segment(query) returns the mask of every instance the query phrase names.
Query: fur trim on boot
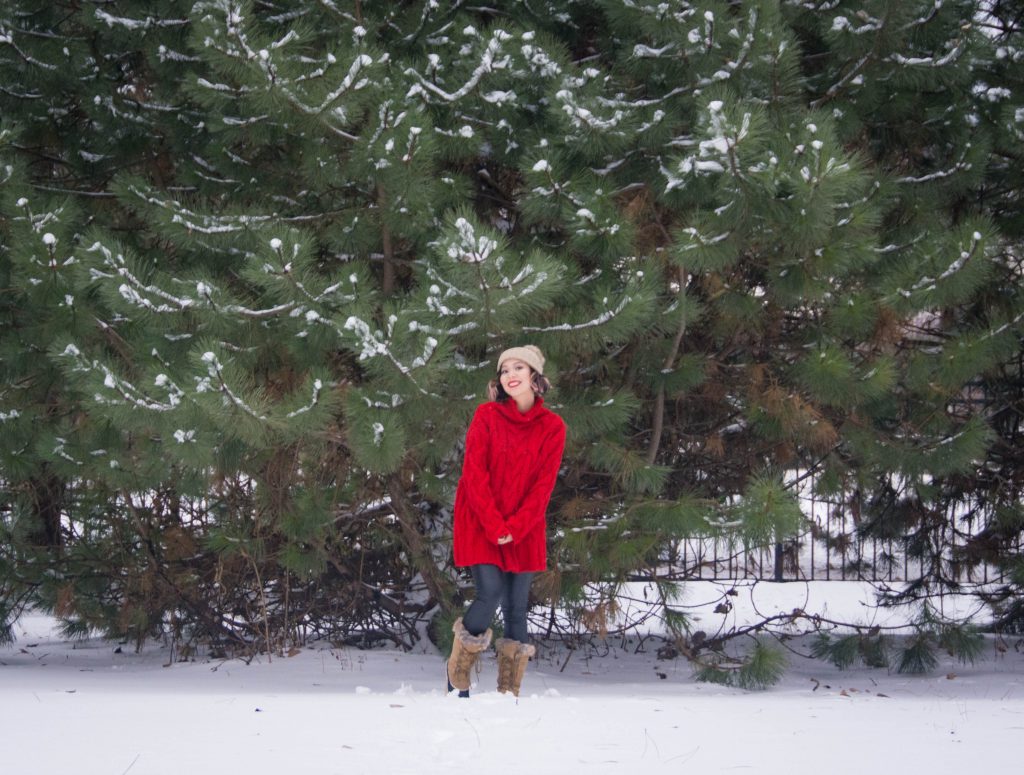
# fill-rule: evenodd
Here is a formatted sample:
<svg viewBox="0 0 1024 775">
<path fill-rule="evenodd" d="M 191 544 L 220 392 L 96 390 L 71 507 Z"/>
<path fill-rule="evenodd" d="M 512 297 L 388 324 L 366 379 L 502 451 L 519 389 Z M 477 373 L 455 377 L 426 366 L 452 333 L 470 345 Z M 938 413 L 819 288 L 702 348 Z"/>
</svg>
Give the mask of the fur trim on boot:
<svg viewBox="0 0 1024 775">
<path fill-rule="evenodd" d="M 499 639 L 496 643 L 498 662 L 498 691 L 502 693 L 511 691 L 515 697 L 519 696 L 521 685 L 528 662 L 536 654 L 535 646 L 508 639 Z"/>
<path fill-rule="evenodd" d="M 448 692 L 458 689 L 460 697 L 469 697 L 469 691 L 471 680 L 470 673 L 481 652 L 490 645 L 492 634 L 491 629 L 487 629 L 484 633 L 474 636 L 464 628 L 461 616 L 453 625 L 454 634 L 452 652 L 447 662 L 447 672 Z"/>
</svg>

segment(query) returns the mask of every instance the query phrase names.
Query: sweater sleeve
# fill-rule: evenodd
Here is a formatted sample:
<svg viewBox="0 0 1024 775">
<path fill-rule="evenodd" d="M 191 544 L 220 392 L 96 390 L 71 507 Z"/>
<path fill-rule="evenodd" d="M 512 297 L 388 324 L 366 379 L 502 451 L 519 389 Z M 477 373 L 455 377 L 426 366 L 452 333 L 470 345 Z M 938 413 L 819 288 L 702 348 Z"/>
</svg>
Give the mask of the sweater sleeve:
<svg viewBox="0 0 1024 775">
<path fill-rule="evenodd" d="M 490 436 L 484 414 L 479 408 L 471 421 L 466 438 L 463 467 L 459 486 L 464 489 L 466 506 L 471 514 L 480 524 L 488 540 L 497 545 L 498 539 L 508 534 L 507 526 L 495 503 L 487 464 Z"/>
<path fill-rule="evenodd" d="M 514 542 L 520 540 L 543 522 L 561 463 L 565 443 L 566 431 L 564 422 L 558 417 L 557 426 L 546 438 L 541 451 L 541 457 L 537 478 L 523 498 L 515 512 L 508 517 L 506 524 L 507 532 L 511 534 Z"/>
</svg>

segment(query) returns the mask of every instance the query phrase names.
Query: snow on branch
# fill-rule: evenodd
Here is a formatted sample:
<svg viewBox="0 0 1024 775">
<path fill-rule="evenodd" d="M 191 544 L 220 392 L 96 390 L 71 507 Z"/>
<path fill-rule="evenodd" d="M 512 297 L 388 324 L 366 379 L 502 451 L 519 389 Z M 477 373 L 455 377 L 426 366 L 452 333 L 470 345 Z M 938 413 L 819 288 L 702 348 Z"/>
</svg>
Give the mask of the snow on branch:
<svg viewBox="0 0 1024 775">
<path fill-rule="evenodd" d="M 429 310 L 442 317 L 462 317 L 474 314 L 475 309 L 467 307 L 462 307 L 455 309 L 448 307 L 444 302 L 439 294 L 429 294 L 426 300 L 426 305 Z M 471 330 L 477 327 L 475 323 L 463 330 Z"/>
<path fill-rule="evenodd" d="M 387 358 L 403 373 L 408 373 L 409 369 L 398 361 L 391 352 L 389 347 L 381 331 L 374 331 L 367 322 L 356 316 L 350 316 L 343 325 L 344 330 L 351 332 L 359 339 L 361 347 L 358 360 L 366 360 L 382 356 Z"/>
<path fill-rule="evenodd" d="M 698 153 L 685 156 L 677 165 L 675 172 L 660 164 L 660 170 L 667 180 L 666 192 L 685 185 L 685 179 L 678 176 L 715 174 L 725 172 L 728 167 L 737 175 L 741 174 L 735 162 L 735 148 L 749 136 L 752 116 L 748 111 L 744 113 L 738 127 L 730 123 L 723 112 L 724 104 L 719 100 L 712 100 L 708 106 L 709 116 L 709 139 L 698 142 Z"/>
<path fill-rule="evenodd" d="M 359 91 L 369 83 L 369 78 L 358 78 L 364 69 L 373 65 L 373 59 L 365 54 L 359 54 L 350 66 L 347 73 L 339 85 L 324 98 L 319 105 L 315 106 L 306 105 L 298 96 L 282 83 L 278 81 L 277 86 L 299 110 L 309 115 L 320 115 L 327 111 L 329 107 L 349 91 Z"/>
<path fill-rule="evenodd" d="M 103 256 L 103 263 L 112 270 L 113 275 L 93 268 L 90 273 L 92 281 L 119 278 L 124 281 L 118 288 L 119 294 L 129 303 L 153 313 L 178 313 L 191 308 L 207 308 L 252 319 L 268 319 L 290 313 L 299 306 L 297 302 L 290 301 L 265 309 L 253 309 L 237 304 L 217 304 L 214 299 L 217 289 L 207 281 L 198 281 L 195 286 L 195 296 L 175 295 L 155 285 L 143 283 L 128 267 L 124 255 L 120 253 L 116 254 L 99 241 L 84 250 L 89 253 L 100 252 Z M 155 302 L 149 297 L 156 297 L 160 302 Z"/>
<path fill-rule="evenodd" d="M 424 347 L 421 355 L 417 357 L 413 360 L 410 368 L 418 368 L 424 366 L 432 357 L 438 346 L 438 342 L 433 336 L 427 336 L 424 341 Z"/>
<path fill-rule="evenodd" d="M 312 397 L 310 403 L 285 415 L 287 419 L 291 419 L 295 417 L 308 412 L 315 408 L 319 403 L 323 384 L 320 379 L 316 379 L 313 383 Z"/>
<path fill-rule="evenodd" d="M 211 91 L 219 92 L 236 97 L 252 93 L 256 89 L 243 85 L 234 86 L 223 83 L 214 83 L 203 77 L 198 77 L 196 81 L 196 85 Z"/>
<path fill-rule="evenodd" d="M 154 385 L 167 391 L 167 398 L 164 402 L 151 397 L 148 393 L 119 376 L 110 368 L 98 360 L 90 360 L 73 344 L 68 344 L 60 356 L 74 360 L 73 371 L 84 373 L 97 372 L 103 379 L 103 387 L 115 394 L 116 398 L 97 393 L 93 397 L 97 404 L 112 406 L 126 406 L 158 412 L 171 412 L 181 407 L 187 397 L 185 391 L 165 373 L 158 374 L 154 380 Z M 222 394 L 225 405 L 232 405 L 263 423 L 270 418 L 254 410 L 227 382 L 222 364 L 215 353 L 208 351 L 201 358 L 207 369 L 207 377 L 195 377 L 195 393 L 215 391 Z M 315 379 L 312 386 L 312 395 L 308 404 L 288 413 L 285 419 L 291 419 L 314 409 L 320 402 L 324 385 L 321 379 Z M 194 440 L 194 431 L 178 431 L 173 435 L 181 443 Z M 9 419 L 0 414 L 0 420 Z M 155 350 L 152 355 L 160 359 Z M 10 416 L 17 417 L 16 411 Z"/>
<path fill-rule="evenodd" d="M 693 8 L 691 3 L 670 4 L 665 2 L 644 3 L 633 0 L 623 0 L 623 5 L 635 12 L 652 17 L 659 21 L 672 21 L 678 24 L 683 24 L 698 13 L 697 9 Z M 672 5 L 681 6 L 681 10 L 674 10 Z"/>
<path fill-rule="evenodd" d="M 38 60 L 25 52 L 14 42 L 14 36 L 12 31 L 5 27 L 0 26 L 0 44 L 8 44 L 26 64 L 35 65 L 51 72 L 59 70 L 58 66 Z"/>
<path fill-rule="evenodd" d="M 130 405 L 137 408 L 161 412 L 173 411 L 181 405 L 184 392 L 164 375 L 158 377 L 155 384 L 159 387 L 168 386 L 168 398 L 166 402 L 155 400 L 126 380 L 119 377 L 107 366 L 96 360 L 89 361 L 74 344 L 69 344 L 60 355 L 75 361 L 74 371 L 86 373 L 99 372 L 103 377 L 103 386 L 116 393 L 120 398 L 113 399 L 98 393 L 93 396 L 97 403 L 109 405 Z"/>
<path fill-rule="evenodd" d="M 596 214 L 587 208 L 583 207 L 577 210 L 575 215 L 578 220 L 579 225 L 575 230 L 576 235 L 609 236 L 617 234 L 621 226 L 612 219 L 606 217 L 599 223 Z"/>
<path fill-rule="evenodd" d="M 754 46 L 755 40 L 755 34 L 759 27 L 759 14 L 757 8 L 752 8 L 749 12 L 747 25 L 748 31 L 742 42 L 735 58 L 727 63 L 726 66 L 729 70 L 734 72 L 744 67 Z"/>
<path fill-rule="evenodd" d="M 439 341 L 431 336 L 426 337 L 422 354 L 414 359 L 411 364 L 407 365 L 398 360 L 391 350 L 390 343 L 394 335 L 394 326 L 398 319 L 393 314 L 389 319 L 386 333 L 372 328 L 367 322 L 356 316 L 350 316 L 341 327 L 331 319 L 317 316 L 308 321 L 312 323 L 320 323 L 332 329 L 343 339 L 350 339 L 355 336 L 361 349 L 358 356 L 359 360 L 367 360 L 379 357 L 383 357 L 408 379 L 419 392 L 424 395 L 436 396 L 421 387 L 412 374 L 413 370 L 425 366 L 436 350 Z"/>
<path fill-rule="evenodd" d="M 1024 312 L 1022 312 L 1011 320 L 997 328 L 989 331 L 984 336 L 980 337 L 979 341 L 983 341 L 987 339 L 993 338 L 1021 324 L 1024 320 Z"/>
<path fill-rule="evenodd" d="M 544 174 L 550 186 L 534 186 L 530 192 L 541 197 L 548 197 L 555 196 L 564 198 L 575 207 L 580 208 L 584 206 L 583 201 L 569 190 L 567 183 L 556 178 L 549 162 L 542 159 L 533 166 L 532 171 Z"/>
<path fill-rule="evenodd" d="M 508 56 L 498 60 L 498 55 L 502 52 L 503 44 L 513 37 L 503 30 L 497 29 L 493 34 L 484 51 L 480 61 L 467 81 L 463 86 L 454 92 L 449 93 L 425 78 L 415 68 L 408 68 L 404 74 L 415 78 L 419 83 L 409 94 L 428 92 L 448 102 L 454 102 L 466 96 L 475 89 L 487 74 L 496 70 L 507 69 L 510 63 Z"/>
<path fill-rule="evenodd" d="M 147 285 L 134 275 L 127 266 L 123 253 L 115 253 L 98 241 L 83 250 L 87 253 L 100 253 L 103 257 L 103 264 L 110 268 L 115 274 L 108 274 L 95 269 L 90 272 L 92 280 L 110 279 L 121 277 L 126 281 L 118 289 L 121 296 L 131 303 L 155 313 L 178 312 L 193 306 L 197 301 L 193 298 L 175 296 L 154 285 Z M 166 303 L 157 304 L 142 295 L 140 291 L 156 297 Z"/>
<path fill-rule="evenodd" d="M 95 17 L 112 28 L 116 26 L 131 30 L 145 30 L 162 27 L 178 27 L 185 26 L 190 23 L 189 19 L 161 19 L 148 16 L 142 20 L 115 16 L 101 9 L 95 9 Z"/>
<path fill-rule="evenodd" d="M 341 97 L 347 93 L 365 88 L 370 82 L 368 78 L 362 76 L 363 70 L 374 63 L 372 58 L 365 54 L 358 54 L 350 65 L 347 72 L 338 85 L 323 98 L 318 105 L 308 104 L 296 89 L 294 85 L 325 77 L 329 69 L 337 63 L 335 57 L 330 53 L 313 71 L 292 79 L 285 78 L 275 64 L 272 52 L 300 39 L 296 30 L 289 30 L 284 36 L 265 47 L 258 48 L 251 43 L 243 28 L 243 19 L 240 6 L 234 6 L 229 2 L 220 4 L 225 13 L 226 37 L 237 42 L 237 47 L 218 47 L 214 38 L 207 37 L 204 44 L 216 48 L 227 56 L 255 65 L 263 75 L 267 89 L 279 91 L 295 109 L 306 115 L 332 117 L 343 120 L 347 114 L 341 107 L 331 108 Z M 350 141 L 358 140 L 355 136 L 327 120 L 326 126 L 333 133 Z M 221 89 L 221 85 L 206 82 L 199 84 L 208 88 Z"/>
<path fill-rule="evenodd" d="M 693 250 L 717 244 L 726 240 L 731 236 L 732 231 L 728 231 L 712 236 L 706 236 L 700 233 L 696 228 L 690 227 L 681 230 L 681 233 L 686 234 L 691 240 L 687 243 L 679 246 L 679 251 L 686 251 Z"/>
<path fill-rule="evenodd" d="M 959 172 L 968 171 L 972 169 L 972 164 L 963 161 L 959 161 L 951 169 L 938 171 L 922 176 L 916 177 L 908 176 L 895 179 L 897 183 L 911 183 L 915 184 L 932 182 L 941 179 L 949 177 Z"/>
<path fill-rule="evenodd" d="M 977 252 L 982 243 L 983 235 L 979 232 L 975 231 L 972 236 L 971 242 L 967 250 L 962 250 L 956 260 L 952 263 L 937 278 L 923 277 L 909 289 L 897 289 L 897 293 L 905 298 L 910 298 L 912 294 L 919 292 L 934 291 L 937 287 L 938 283 L 949 278 L 958 272 Z"/>
<path fill-rule="evenodd" d="M 811 107 L 817 108 L 833 98 L 848 84 L 852 83 L 856 83 L 862 78 L 861 72 L 871 59 L 871 55 L 869 54 L 864 56 L 855 63 L 838 82 L 829 87 L 825 95 L 811 102 Z"/>
<path fill-rule="evenodd" d="M 210 388 L 211 380 L 215 380 L 219 383 L 216 389 L 223 395 L 225 402 L 232 404 L 247 414 L 258 420 L 263 421 L 269 419 L 264 415 L 259 414 L 231 389 L 223 375 L 223 366 L 214 352 L 208 351 L 202 355 L 202 361 L 207 364 L 207 368 L 210 380 L 206 379 L 197 381 L 197 392 L 205 392 Z"/>
<path fill-rule="evenodd" d="M 937 59 L 934 57 L 906 57 L 898 53 L 891 54 L 887 59 L 898 65 L 909 66 L 923 66 L 936 68 L 945 66 L 958 59 L 965 49 L 964 43 L 958 43 L 949 53 Z"/>
<path fill-rule="evenodd" d="M 838 16 L 834 17 L 831 29 L 834 32 L 846 32 L 858 35 L 881 31 L 885 26 L 883 21 L 879 19 L 871 17 L 862 11 L 857 15 L 864 23 L 860 26 L 855 26 L 851 20 L 845 16 Z"/>
<path fill-rule="evenodd" d="M 449 337 L 456 336 L 479 328 L 479 324 L 475 321 L 470 321 L 457 325 L 447 329 L 443 329 L 417 322 L 416 329 L 428 334 Z"/>
<path fill-rule="evenodd" d="M 635 44 L 632 56 L 636 59 L 652 58 L 653 59 L 662 57 L 675 49 L 676 43 L 669 43 L 657 49 L 643 44 Z"/>
<path fill-rule="evenodd" d="M 47 227 L 60 222 L 67 208 L 63 205 L 59 206 L 54 209 L 33 215 L 28 198 L 23 197 L 16 201 L 17 206 L 24 210 L 29 224 L 33 232 L 40 235 L 44 233 Z M 22 216 L 17 216 L 12 219 L 19 222 L 24 219 Z"/>
<path fill-rule="evenodd" d="M 610 118 L 602 118 L 597 116 L 589 109 L 580 105 L 575 94 L 568 89 L 563 88 L 556 93 L 555 97 L 563 103 L 562 110 L 568 115 L 573 126 L 578 129 L 587 129 L 605 132 L 616 129 L 626 117 L 625 111 L 621 109 L 615 109 Z"/>
<path fill-rule="evenodd" d="M 197 63 L 202 62 L 201 57 L 183 53 L 173 50 L 168 49 L 165 45 L 161 44 L 157 49 L 157 55 L 160 62 L 190 62 Z"/>
<path fill-rule="evenodd" d="M 626 295 L 619 303 L 614 310 L 606 310 L 592 320 L 577 324 L 565 323 L 553 326 L 541 327 L 536 327 L 524 326 L 522 331 L 535 332 L 574 331 L 600 326 L 610 321 L 623 312 L 623 311 L 632 300 L 633 297 Z"/>
<path fill-rule="evenodd" d="M 927 14 L 907 23 L 902 29 L 906 30 L 915 27 L 923 25 L 935 19 L 942 7 L 944 0 L 934 0 L 933 5 L 929 9 Z"/>
<path fill-rule="evenodd" d="M 479 322 L 474 318 L 476 311 L 476 307 L 459 307 L 454 309 L 448 306 L 445 300 L 451 297 L 461 297 L 476 301 L 474 297 L 446 280 L 432 267 L 427 266 L 427 277 L 434 281 L 430 286 L 425 301 L 427 309 L 439 317 L 446 318 L 469 319 L 462 323 L 443 330 L 418 321 L 413 321 L 409 324 L 411 330 L 418 330 L 428 334 L 449 337 L 479 328 Z M 442 295 L 442 284 L 446 289 Z"/>
<path fill-rule="evenodd" d="M 425 267 L 428 278 L 435 283 L 429 287 L 430 296 L 437 296 L 441 294 L 441 289 L 438 285 L 444 286 L 445 290 L 444 294 L 445 298 L 456 296 L 471 300 L 476 299 L 474 295 L 444 278 L 438 271 L 436 267 L 426 263 Z M 473 310 L 466 309 L 460 310 L 458 314 L 470 314 Z"/>
<path fill-rule="evenodd" d="M 224 234 L 247 231 L 256 225 L 280 221 L 278 217 L 267 215 L 207 216 L 188 210 L 173 198 L 161 199 L 133 185 L 128 190 L 146 203 L 172 213 L 171 222 L 193 231 L 205 234 Z"/>
<path fill-rule="evenodd" d="M 477 236 L 474 226 L 467 219 L 460 217 L 455 221 L 456 236 L 448 242 L 446 249 L 447 256 L 454 260 L 474 264 L 479 264 L 487 261 L 499 246 L 498 242 L 485 234 Z"/>
<path fill-rule="evenodd" d="M 262 265 L 263 272 L 285 284 L 311 302 L 322 305 L 352 303 L 358 300 L 356 289 L 359 279 L 358 275 L 353 272 L 346 278 L 333 283 L 319 291 L 310 291 L 303 282 L 296 277 L 290 260 L 282 266 L 273 264 L 268 261 Z M 283 243 L 280 238 L 274 237 L 269 242 L 270 247 L 282 261 L 284 260 Z M 297 259 L 302 249 L 301 243 L 293 242 L 291 248 L 292 259 Z M 342 288 L 346 281 L 352 290 L 348 293 L 343 293 Z M 318 314 L 310 311 L 306 317 Z"/>
<path fill-rule="evenodd" d="M 532 264 L 527 264 L 521 268 L 516 277 L 511 279 L 503 277 L 500 283 L 500 287 L 512 292 L 497 302 L 500 306 L 523 298 L 533 293 L 548 279 L 548 273 L 541 271 L 537 271 Z M 521 286 L 528 278 L 532 278 L 531 282 L 523 287 L 516 289 L 516 286 Z"/>
<path fill-rule="evenodd" d="M 803 8 L 807 10 L 818 11 L 831 11 L 836 9 L 844 0 L 828 0 L 809 2 L 805 0 L 786 0 L 786 4 L 791 6 Z"/>
<path fill-rule="evenodd" d="M 173 224 L 182 226 L 192 232 L 211 235 L 220 235 L 251 231 L 258 227 L 269 224 L 286 223 L 299 223 L 318 220 L 326 216 L 318 213 L 290 216 L 252 214 L 215 216 L 200 214 L 186 208 L 175 199 L 157 197 L 135 185 L 129 185 L 128 190 L 144 202 L 172 214 L 170 220 Z M 232 161 L 244 161 L 233 156 Z"/>
<path fill-rule="evenodd" d="M 66 448 L 67 440 L 61 437 L 56 437 L 57 445 L 53 450 L 51 454 L 54 454 L 78 466 L 83 465 L 82 461 L 77 460 L 67 453 Z"/>
</svg>

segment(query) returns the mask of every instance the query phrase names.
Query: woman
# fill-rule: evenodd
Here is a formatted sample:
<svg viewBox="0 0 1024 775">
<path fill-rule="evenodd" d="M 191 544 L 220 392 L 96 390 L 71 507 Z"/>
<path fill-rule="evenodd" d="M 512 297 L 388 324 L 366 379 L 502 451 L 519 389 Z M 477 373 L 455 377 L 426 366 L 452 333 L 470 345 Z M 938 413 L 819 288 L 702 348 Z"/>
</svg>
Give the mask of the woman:
<svg viewBox="0 0 1024 775">
<path fill-rule="evenodd" d="M 528 643 L 527 622 L 529 587 L 535 573 L 546 568 L 546 512 L 561 461 L 565 438 L 565 422 L 545 407 L 542 396 L 551 385 L 543 373 L 545 358 L 537 347 L 530 345 L 508 349 L 499 356 L 497 378 L 488 385 L 489 402 L 479 405 L 467 432 L 463 470 L 456 494 L 454 514 L 454 564 L 471 569 L 476 597 L 464 616 L 455 622 L 453 648 L 447 664 L 448 691 L 458 690 L 461 697 L 469 697 L 470 671 L 480 653 L 491 643 L 490 626 L 499 603 L 504 613 L 504 637 L 496 642 L 498 661 L 498 691 L 518 693 L 528 660 L 535 654 L 535 648 Z"/>
</svg>

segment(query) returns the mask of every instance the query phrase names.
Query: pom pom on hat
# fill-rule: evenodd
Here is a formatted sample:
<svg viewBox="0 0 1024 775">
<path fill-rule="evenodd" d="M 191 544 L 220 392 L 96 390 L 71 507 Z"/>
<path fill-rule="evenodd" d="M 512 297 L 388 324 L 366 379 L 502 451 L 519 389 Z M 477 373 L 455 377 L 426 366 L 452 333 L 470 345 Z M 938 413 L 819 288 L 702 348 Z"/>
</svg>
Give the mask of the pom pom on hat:
<svg viewBox="0 0 1024 775">
<path fill-rule="evenodd" d="M 502 364 L 507 360 L 512 359 L 516 359 L 524 362 L 539 374 L 543 374 L 543 370 L 545 361 L 545 357 L 539 348 L 533 345 L 526 345 L 508 349 L 501 353 L 497 362 L 497 371 L 500 372 Z"/>
</svg>

